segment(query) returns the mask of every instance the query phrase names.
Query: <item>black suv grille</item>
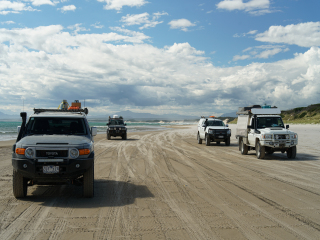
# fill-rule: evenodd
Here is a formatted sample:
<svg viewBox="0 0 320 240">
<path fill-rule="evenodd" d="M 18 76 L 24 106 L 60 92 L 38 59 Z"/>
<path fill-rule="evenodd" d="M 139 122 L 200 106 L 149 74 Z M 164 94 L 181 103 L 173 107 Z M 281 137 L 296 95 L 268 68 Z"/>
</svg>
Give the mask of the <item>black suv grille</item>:
<svg viewBox="0 0 320 240">
<path fill-rule="evenodd" d="M 36 156 L 39 157 L 68 157 L 68 150 L 36 150 Z"/>
</svg>

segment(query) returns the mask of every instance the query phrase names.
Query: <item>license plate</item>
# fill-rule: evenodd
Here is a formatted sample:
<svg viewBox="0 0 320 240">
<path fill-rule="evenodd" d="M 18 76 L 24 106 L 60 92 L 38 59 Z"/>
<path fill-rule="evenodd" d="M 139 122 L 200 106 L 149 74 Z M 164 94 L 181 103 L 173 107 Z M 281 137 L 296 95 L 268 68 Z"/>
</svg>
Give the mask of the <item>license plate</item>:
<svg viewBox="0 0 320 240">
<path fill-rule="evenodd" d="M 218 136 L 218 138 L 224 138 L 224 136 Z"/>
<path fill-rule="evenodd" d="M 43 166 L 43 173 L 48 174 L 60 173 L 59 172 L 59 166 L 54 166 L 51 165 L 47 166 Z"/>
</svg>

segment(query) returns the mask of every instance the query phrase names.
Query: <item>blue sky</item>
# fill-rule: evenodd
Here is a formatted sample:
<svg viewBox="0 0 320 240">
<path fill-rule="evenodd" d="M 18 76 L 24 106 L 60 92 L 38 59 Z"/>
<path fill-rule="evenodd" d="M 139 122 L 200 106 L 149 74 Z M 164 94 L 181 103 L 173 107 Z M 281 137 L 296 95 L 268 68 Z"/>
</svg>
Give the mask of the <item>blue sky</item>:
<svg viewBox="0 0 320 240">
<path fill-rule="evenodd" d="M 157 0 L 26 0 L 18 1 L 0 0 L 0 112 L 17 115 L 22 109 L 22 101 L 27 112 L 34 108 L 57 107 L 63 98 L 69 101 L 86 99 L 86 104 L 94 116 L 126 110 L 159 114 L 174 113 L 194 115 L 221 114 L 234 111 L 240 106 L 267 103 L 285 109 L 319 103 L 320 89 L 320 23 L 317 11 L 320 9 L 320 0 L 288 0 L 284 1 L 266 0 Z"/>
</svg>

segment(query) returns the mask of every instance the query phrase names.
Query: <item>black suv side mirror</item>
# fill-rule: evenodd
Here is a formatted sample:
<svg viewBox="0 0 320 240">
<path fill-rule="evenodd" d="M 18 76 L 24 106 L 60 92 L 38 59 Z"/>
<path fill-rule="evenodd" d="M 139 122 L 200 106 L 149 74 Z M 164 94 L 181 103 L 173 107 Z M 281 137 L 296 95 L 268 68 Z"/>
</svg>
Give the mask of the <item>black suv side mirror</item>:
<svg viewBox="0 0 320 240">
<path fill-rule="evenodd" d="M 286 129 L 289 129 L 289 125 L 286 125 Z"/>
</svg>

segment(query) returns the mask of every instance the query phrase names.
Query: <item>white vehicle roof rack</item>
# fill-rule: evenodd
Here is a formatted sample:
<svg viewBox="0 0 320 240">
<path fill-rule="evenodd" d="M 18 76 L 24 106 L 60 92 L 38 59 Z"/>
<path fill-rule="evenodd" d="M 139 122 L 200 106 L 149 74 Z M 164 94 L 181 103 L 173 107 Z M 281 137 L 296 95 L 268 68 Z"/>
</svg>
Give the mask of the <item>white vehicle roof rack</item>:
<svg viewBox="0 0 320 240">
<path fill-rule="evenodd" d="M 266 105 L 261 107 L 260 105 L 251 105 L 253 106 L 243 107 L 239 107 L 238 112 L 235 114 L 240 115 L 248 115 L 252 114 L 263 115 L 280 114 L 281 114 L 281 110 L 279 109 L 275 106 L 271 107 L 272 106 Z"/>
</svg>

